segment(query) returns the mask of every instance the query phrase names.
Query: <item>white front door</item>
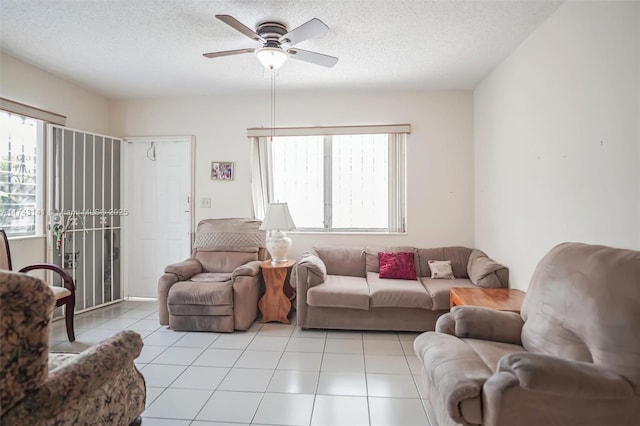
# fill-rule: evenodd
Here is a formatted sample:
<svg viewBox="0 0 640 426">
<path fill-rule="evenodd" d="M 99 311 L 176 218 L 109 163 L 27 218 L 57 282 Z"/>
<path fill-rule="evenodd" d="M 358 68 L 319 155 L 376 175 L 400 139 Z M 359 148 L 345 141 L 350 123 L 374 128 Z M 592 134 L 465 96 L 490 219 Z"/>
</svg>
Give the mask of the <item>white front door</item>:
<svg viewBox="0 0 640 426">
<path fill-rule="evenodd" d="M 129 210 L 127 233 L 128 242 L 126 254 L 126 292 L 128 297 L 156 298 L 158 280 L 167 265 L 185 260 L 189 257 L 191 248 L 191 192 L 192 188 L 191 175 L 191 150 L 192 144 L 190 138 L 175 139 L 165 138 L 126 139 L 126 159 L 125 182 L 127 197 L 127 206 Z"/>
</svg>

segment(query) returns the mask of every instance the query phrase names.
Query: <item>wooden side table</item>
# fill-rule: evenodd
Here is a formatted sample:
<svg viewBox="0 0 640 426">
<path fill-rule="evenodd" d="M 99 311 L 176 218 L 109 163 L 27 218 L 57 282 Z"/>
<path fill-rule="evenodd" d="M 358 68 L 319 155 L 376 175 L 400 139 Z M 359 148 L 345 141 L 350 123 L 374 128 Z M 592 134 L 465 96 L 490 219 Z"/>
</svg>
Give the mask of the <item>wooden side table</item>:
<svg viewBox="0 0 640 426">
<path fill-rule="evenodd" d="M 285 262 L 273 263 L 270 260 L 264 261 L 260 264 L 261 270 L 265 283 L 265 294 L 259 301 L 258 306 L 262 315 L 261 322 L 277 321 L 288 324 L 290 323 L 288 316 L 291 309 L 291 298 L 285 294 L 285 285 L 288 285 L 292 268 L 295 264 L 295 260 L 290 259 Z"/>
<path fill-rule="evenodd" d="M 509 311 L 519 313 L 525 294 L 523 291 L 515 289 L 497 288 L 450 288 L 450 308 L 457 306 L 474 306 L 485 307 L 505 311 Z"/>
</svg>

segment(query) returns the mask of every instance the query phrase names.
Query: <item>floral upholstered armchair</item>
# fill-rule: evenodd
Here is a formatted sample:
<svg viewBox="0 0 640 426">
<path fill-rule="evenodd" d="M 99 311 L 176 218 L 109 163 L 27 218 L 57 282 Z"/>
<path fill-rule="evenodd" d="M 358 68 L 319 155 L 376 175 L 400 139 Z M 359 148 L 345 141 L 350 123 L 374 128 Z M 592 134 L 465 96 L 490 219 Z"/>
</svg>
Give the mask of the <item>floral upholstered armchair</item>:
<svg viewBox="0 0 640 426">
<path fill-rule="evenodd" d="M 55 304 L 54 294 L 45 283 L 34 277 L 19 273 L 0 270 L 0 425 L 125 425 L 142 423 L 140 416 L 145 406 L 146 392 L 144 378 L 136 368 L 133 361 L 139 355 L 143 345 L 141 337 L 133 331 L 124 331 L 78 354 L 56 354 L 47 352 L 50 335 L 49 325 Z"/>
</svg>

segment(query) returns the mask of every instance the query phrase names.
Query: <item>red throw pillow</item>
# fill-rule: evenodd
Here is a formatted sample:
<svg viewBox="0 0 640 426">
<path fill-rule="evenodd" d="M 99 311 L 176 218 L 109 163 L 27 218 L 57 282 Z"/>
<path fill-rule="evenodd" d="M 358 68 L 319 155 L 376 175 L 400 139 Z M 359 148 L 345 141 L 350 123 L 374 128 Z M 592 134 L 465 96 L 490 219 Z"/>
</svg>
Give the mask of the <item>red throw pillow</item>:
<svg viewBox="0 0 640 426">
<path fill-rule="evenodd" d="M 417 278 L 415 266 L 415 254 L 412 252 L 379 252 L 378 255 L 380 271 L 379 276 L 382 278 L 400 279 L 411 280 L 416 280 Z"/>
</svg>

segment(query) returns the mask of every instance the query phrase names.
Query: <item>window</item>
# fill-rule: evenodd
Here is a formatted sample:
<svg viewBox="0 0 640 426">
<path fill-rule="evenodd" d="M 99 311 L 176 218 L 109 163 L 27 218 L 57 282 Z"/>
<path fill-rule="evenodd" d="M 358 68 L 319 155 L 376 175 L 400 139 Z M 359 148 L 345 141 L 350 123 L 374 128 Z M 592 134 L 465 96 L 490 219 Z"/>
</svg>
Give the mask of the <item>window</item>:
<svg viewBox="0 0 640 426">
<path fill-rule="evenodd" d="M 262 179 L 256 176 L 256 170 L 261 170 L 265 181 L 261 183 L 267 193 L 266 202 L 287 202 L 298 230 L 336 232 L 405 232 L 405 190 L 404 166 L 405 162 L 405 133 L 370 133 L 364 134 L 352 133 L 348 134 L 307 135 L 291 136 L 261 137 L 254 139 L 254 149 L 266 151 L 265 155 L 254 155 L 253 182 L 254 204 L 256 204 L 256 188 Z M 262 163 L 259 167 L 254 163 L 262 156 Z"/>
<path fill-rule="evenodd" d="M 43 175 L 42 170 L 43 122 L 38 120 L 0 110 L 0 226 L 6 231 L 9 236 L 24 236 L 42 234 L 42 195 Z"/>
</svg>

